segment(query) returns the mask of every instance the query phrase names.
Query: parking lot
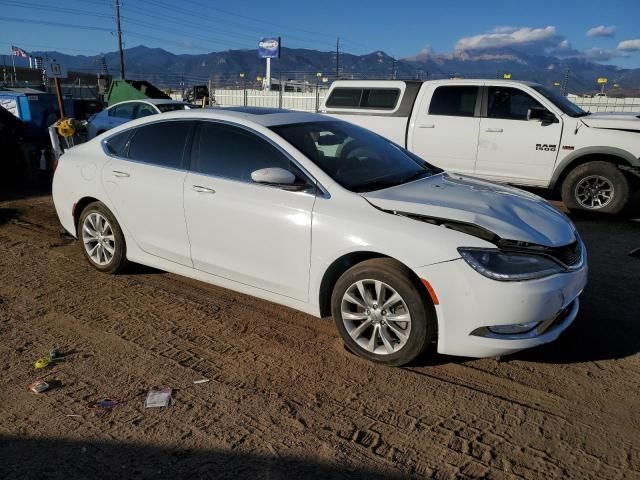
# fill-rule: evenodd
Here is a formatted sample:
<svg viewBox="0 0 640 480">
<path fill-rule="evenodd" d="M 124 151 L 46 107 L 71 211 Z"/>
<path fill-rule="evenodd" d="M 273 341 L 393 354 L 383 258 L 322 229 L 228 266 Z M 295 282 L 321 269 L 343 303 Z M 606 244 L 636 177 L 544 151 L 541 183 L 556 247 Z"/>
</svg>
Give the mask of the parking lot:
<svg viewBox="0 0 640 480">
<path fill-rule="evenodd" d="M 330 318 L 320 320 L 299 312 L 224 289 L 147 268 L 133 267 L 126 275 L 110 276 L 98 273 L 86 263 L 76 243 L 60 237 L 58 221 L 49 195 L 36 195 L 0 201 L 0 345 L 2 380 L 0 403 L 0 478 L 71 478 L 81 473 L 86 478 L 180 475 L 184 478 L 392 478 L 396 477 L 526 479 L 571 478 L 640 479 L 640 258 L 628 254 L 640 245 L 640 222 L 626 219 L 573 218 L 589 249 L 590 277 L 577 321 L 553 344 L 506 358 L 476 360 L 428 355 L 409 368 L 388 368 L 364 361 L 345 351 Z M 144 409 L 144 394 L 154 384 L 174 388 L 172 404 L 166 409 Z M 42 373 L 33 370 L 33 362 L 57 344 L 65 355 Z M 27 385 L 43 374 L 55 387 L 40 396 L 29 392 Z M 101 413 L 86 406 L 102 397 L 122 400 L 117 407 Z"/>
</svg>

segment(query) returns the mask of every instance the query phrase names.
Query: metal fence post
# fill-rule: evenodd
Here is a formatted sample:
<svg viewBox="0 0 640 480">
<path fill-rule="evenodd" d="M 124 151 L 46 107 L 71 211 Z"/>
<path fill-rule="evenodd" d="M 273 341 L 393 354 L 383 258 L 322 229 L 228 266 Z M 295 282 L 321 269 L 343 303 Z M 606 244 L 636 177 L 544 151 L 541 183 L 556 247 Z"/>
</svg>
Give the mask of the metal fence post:
<svg viewBox="0 0 640 480">
<path fill-rule="evenodd" d="M 282 78 L 282 76 L 280 73 L 279 82 L 279 100 L 278 104 L 280 109 L 282 109 L 283 103 L 283 96 L 284 86 Z"/>
</svg>

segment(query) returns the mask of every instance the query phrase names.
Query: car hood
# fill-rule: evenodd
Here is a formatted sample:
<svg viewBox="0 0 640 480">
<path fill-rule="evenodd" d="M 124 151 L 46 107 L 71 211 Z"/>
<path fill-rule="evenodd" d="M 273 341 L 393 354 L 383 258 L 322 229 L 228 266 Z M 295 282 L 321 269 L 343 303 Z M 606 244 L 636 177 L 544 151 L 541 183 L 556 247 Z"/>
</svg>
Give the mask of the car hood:
<svg viewBox="0 0 640 480">
<path fill-rule="evenodd" d="M 380 209 L 472 224 L 490 231 L 503 239 L 531 243 L 544 246 L 553 247 L 568 245 L 576 240 L 572 223 L 564 214 L 539 197 L 515 188 L 500 185 L 473 178 L 446 173 L 442 173 L 409 183 L 377 191 L 362 194 L 370 203 Z"/>
<path fill-rule="evenodd" d="M 594 128 L 630 130 L 640 131 L 640 112 L 615 112 L 613 113 L 593 113 L 580 119 L 588 126 Z"/>
</svg>

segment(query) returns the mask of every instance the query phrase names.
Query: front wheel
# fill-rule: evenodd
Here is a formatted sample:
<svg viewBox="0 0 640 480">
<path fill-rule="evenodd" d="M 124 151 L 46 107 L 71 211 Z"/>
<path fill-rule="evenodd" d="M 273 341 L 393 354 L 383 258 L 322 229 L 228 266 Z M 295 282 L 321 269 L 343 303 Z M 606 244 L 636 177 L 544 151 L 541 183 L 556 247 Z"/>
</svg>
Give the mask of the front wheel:
<svg viewBox="0 0 640 480">
<path fill-rule="evenodd" d="M 436 337 L 436 325 L 435 314 L 419 284 L 413 277 L 409 269 L 394 260 L 386 258 L 379 258 L 366 261 L 356 265 L 345 272 L 336 283 L 332 296 L 332 313 L 338 330 L 347 347 L 355 353 L 370 360 L 388 365 L 399 366 L 406 364 L 417 358 Z"/>
<path fill-rule="evenodd" d="M 579 210 L 613 214 L 617 214 L 627 205 L 630 195 L 630 186 L 627 177 L 615 164 L 603 161 L 595 161 L 586 163 L 575 168 L 569 173 L 562 184 L 561 192 L 563 201 L 569 210 Z"/>
</svg>

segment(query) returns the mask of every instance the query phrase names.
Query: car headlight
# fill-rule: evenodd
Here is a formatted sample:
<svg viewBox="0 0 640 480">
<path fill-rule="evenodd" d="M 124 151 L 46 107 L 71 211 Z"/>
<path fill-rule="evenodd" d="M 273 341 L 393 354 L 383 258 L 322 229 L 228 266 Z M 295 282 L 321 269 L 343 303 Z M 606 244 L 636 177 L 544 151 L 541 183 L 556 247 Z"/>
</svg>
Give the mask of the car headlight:
<svg viewBox="0 0 640 480">
<path fill-rule="evenodd" d="M 503 251 L 495 249 L 469 248 L 461 247 L 457 249 L 464 260 L 476 271 L 489 278 L 500 281 L 522 281 L 545 277 L 566 271 L 561 266 L 552 260 L 543 256 Z"/>
</svg>

